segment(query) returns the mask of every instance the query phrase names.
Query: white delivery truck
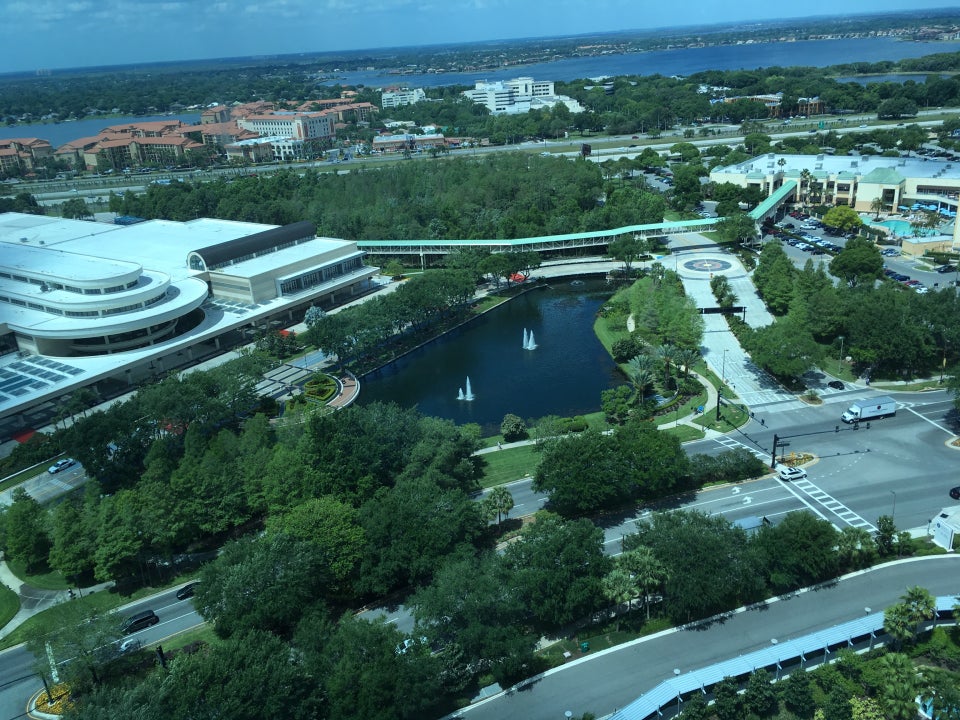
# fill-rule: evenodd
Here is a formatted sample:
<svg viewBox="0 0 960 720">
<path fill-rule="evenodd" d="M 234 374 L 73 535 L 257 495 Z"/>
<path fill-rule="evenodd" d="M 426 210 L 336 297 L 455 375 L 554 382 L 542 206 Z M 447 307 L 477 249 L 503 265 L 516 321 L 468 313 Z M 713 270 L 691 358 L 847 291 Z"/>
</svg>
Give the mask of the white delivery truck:
<svg viewBox="0 0 960 720">
<path fill-rule="evenodd" d="M 896 403 L 892 398 L 884 396 L 865 400 L 860 400 L 853 403 L 841 416 L 841 420 L 846 423 L 852 423 L 892 416 L 896 415 Z"/>
</svg>

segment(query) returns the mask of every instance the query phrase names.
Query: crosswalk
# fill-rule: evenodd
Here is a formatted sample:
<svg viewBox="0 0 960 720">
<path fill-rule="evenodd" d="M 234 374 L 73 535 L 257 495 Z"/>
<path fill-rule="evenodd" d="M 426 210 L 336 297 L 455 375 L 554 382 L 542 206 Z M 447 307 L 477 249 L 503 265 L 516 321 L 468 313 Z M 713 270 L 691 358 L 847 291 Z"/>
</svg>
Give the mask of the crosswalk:
<svg viewBox="0 0 960 720">
<path fill-rule="evenodd" d="M 816 485 L 807 478 L 783 484 L 795 495 L 809 507 L 826 519 L 830 520 L 829 514 L 849 526 L 864 529 L 872 533 L 877 531 L 876 527 Z M 767 463 L 770 459 L 770 452 L 766 450 L 745 444 L 729 436 L 721 436 L 713 440 L 727 450 L 744 449 Z M 818 506 L 827 513 L 817 510 Z"/>
<path fill-rule="evenodd" d="M 792 487 L 806 495 L 845 523 L 850 526 L 867 530 L 871 532 L 876 532 L 877 528 L 807 479 L 791 482 Z"/>
<path fill-rule="evenodd" d="M 748 451 L 757 457 L 765 461 L 769 460 L 771 456 L 769 451 L 745 444 L 729 436 L 722 436 L 715 438 L 715 442 L 728 450 L 741 449 Z"/>
</svg>

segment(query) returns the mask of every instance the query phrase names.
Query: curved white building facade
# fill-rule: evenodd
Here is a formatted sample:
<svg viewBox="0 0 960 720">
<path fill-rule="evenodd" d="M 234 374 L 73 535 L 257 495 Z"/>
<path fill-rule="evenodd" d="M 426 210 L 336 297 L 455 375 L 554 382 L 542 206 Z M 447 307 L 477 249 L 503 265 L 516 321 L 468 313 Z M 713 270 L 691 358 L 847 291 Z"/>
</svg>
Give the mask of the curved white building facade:
<svg viewBox="0 0 960 720">
<path fill-rule="evenodd" d="M 303 221 L 282 227 L 205 218 L 183 223 L 155 219 L 130 226 L 15 213 L 0 214 L 0 418 L 66 394 L 80 386 L 103 382 L 129 386 L 155 374 L 216 353 L 263 330 L 288 325 L 311 304 L 331 308 L 367 290 L 378 268 L 366 266 L 355 242 L 317 237 L 315 225 Z"/>
</svg>

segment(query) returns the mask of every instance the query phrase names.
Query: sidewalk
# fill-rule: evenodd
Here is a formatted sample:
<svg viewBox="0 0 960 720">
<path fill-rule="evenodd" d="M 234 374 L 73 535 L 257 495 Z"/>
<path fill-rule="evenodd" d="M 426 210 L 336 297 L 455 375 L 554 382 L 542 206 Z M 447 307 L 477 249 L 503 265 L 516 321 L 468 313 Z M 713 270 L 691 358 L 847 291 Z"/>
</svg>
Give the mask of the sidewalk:
<svg viewBox="0 0 960 720">
<path fill-rule="evenodd" d="M 19 595 L 20 609 L 10 621 L 0 629 L 0 638 L 6 637 L 31 617 L 60 603 L 71 599 L 70 590 L 45 590 L 33 587 L 22 582 L 9 568 L 5 560 L 0 559 L 0 582 Z M 112 587 L 114 583 L 109 582 L 79 589 L 80 594 L 84 595 Z"/>
</svg>

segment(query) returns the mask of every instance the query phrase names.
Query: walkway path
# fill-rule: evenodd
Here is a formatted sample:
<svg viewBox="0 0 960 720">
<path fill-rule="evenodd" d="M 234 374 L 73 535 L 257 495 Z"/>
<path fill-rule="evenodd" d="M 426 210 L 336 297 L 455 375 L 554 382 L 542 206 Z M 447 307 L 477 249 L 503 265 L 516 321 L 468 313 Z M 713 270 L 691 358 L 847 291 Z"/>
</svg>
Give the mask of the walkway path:
<svg viewBox="0 0 960 720">
<path fill-rule="evenodd" d="M 773 318 L 756 292 L 749 274 L 737 257 L 720 249 L 699 249 L 705 239 L 697 235 L 688 234 L 678 238 L 672 243 L 674 267 L 682 280 L 686 294 L 694 300 L 698 307 L 716 307 L 716 301 L 709 283 L 713 275 L 726 276 L 740 304 L 746 308 L 744 319 L 750 327 L 763 327 L 773 322 Z M 784 388 L 770 375 L 755 365 L 730 330 L 725 316 L 718 314 L 703 315 L 705 330 L 701 353 L 711 369 L 733 389 L 744 404 L 752 408 L 773 403 L 791 402 L 800 404 L 795 395 Z M 691 246 L 698 246 L 697 250 L 687 250 Z"/>
<path fill-rule="evenodd" d="M 0 582 L 18 594 L 20 605 L 20 610 L 9 622 L 0 629 L 0 638 L 4 638 L 25 622 L 30 617 L 59 603 L 71 599 L 71 590 L 45 590 L 34 587 L 22 582 L 10 569 L 5 560 L 0 559 Z M 114 586 L 112 582 L 108 582 L 79 590 L 84 595 Z"/>
</svg>

